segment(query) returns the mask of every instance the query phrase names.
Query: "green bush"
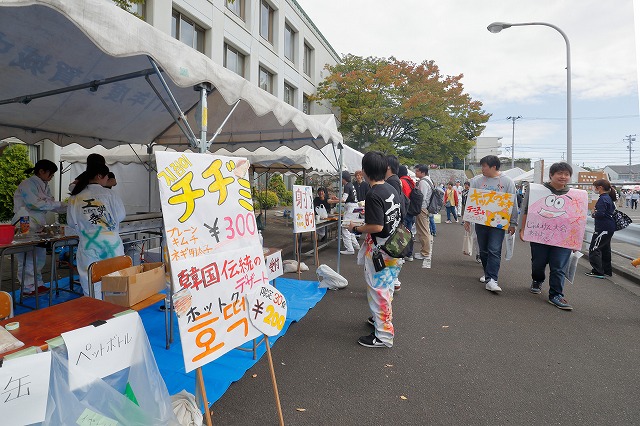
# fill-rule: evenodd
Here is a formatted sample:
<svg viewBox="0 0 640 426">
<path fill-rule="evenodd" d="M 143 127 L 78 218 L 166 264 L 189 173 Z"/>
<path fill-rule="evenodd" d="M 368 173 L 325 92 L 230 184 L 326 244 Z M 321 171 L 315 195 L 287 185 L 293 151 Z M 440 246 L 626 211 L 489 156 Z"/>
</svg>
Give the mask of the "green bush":
<svg viewBox="0 0 640 426">
<path fill-rule="evenodd" d="M 291 206 L 293 203 L 293 192 L 291 191 L 285 191 L 283 195 L 279 197 L 280 203 L 283 206 Z"/>
<path fill-rule="evenodd" d="M 279 201 L 277 194 L 273 191 L 263 191 L 259 192 L 254 192 L 254 210 L 263 209 L 267 209 L 272 208 L 278 205 Z"/>
<path fill-rule="evenodd" d="M 278 174 L 274 174 L 270 179 L 268 184 L 267 189 L 275 192 L 279 198 L 282 198 L 286 192 L 286 187 L 284 183 L 282 175 Z"/>
<path fill-rule="evenodd" d="M 23 171 L 33 166 L 29 159 L 28 150 L 26 146 L 18 144 L 12 144 L 5 149 L 0 157 L 0 182 L 3 182 L 0 186 L 0 220 L 11 220 L 13 216 L 13 197 L 16 190 L 21 181 L 31 176 Z"/>
</svg>

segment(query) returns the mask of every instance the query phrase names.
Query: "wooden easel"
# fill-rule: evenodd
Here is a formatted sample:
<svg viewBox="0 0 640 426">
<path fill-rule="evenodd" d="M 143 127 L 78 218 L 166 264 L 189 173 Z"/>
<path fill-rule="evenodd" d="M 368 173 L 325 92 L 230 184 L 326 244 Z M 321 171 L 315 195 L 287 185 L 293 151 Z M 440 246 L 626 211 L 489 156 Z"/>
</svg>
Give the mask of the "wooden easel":
<svg viewBox="0 0 640 426">
<path fill-rule="evenodd" d="M 206 395 L 206 391 L 203 378 L 201 366 L 196 369 L 196 403 L 199 399 L 201 403 L 201 408 L 203 409 L 205 422 L 206 422 L 207 426 L 212 426 L 212 422 L 211 415 L 208 402 Z"/>
<path fill-rule="evenodd" d="M 298 238 L 304 233 L 296 233 L 294 238 L 295 242 L 295 249 L 297 264 L 297 272 L 298 280 L 300 280 L 301 276 L 300 264 L 301 258 L 301 248 L 298 242 Z M 315 263 L 316 266 L 319 266 L 318 246 L 317 231 L 310 231 L 312 234 L 312 240 L 314 245 Z"/>
</svg>

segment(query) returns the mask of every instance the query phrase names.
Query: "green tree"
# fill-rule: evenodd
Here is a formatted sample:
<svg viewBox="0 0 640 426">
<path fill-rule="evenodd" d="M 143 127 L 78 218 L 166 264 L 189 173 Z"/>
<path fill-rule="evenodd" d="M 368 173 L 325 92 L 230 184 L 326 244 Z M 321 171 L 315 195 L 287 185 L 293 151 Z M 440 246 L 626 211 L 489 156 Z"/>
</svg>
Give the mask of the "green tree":
<svg viewBox="0 0 640 426">
<path fill-rule="evenodd" d="M 144 4 L 146 0 L 112 0 L 117 6 L 124 10 L 128 11 L 134 15 L 140 18 L 142 18 L 142 16 L 141 16 L 136 13 L 132 12 L 132 9 L 134 5 L 139 4 Z"/>
<path fill-rule="evenodd" d="M 30 176 L 23 171 L 33 166 L 29 159 L 28 150 L 26 146 L 18 144 L 12 144 L 5 149 L 0 156 L 0 182 L 3 182 L 0 186 L 0 220 L 11 220 L 13 216 L 13 197 L 16 190 L 21 181 Z"/>
<path fill-rule="evenodd" d="M 338 65 L 325 67 L 331 74 L 320 84 L 313 100 L 327 100 L 340 109 L 341 115 L 340 129 L 349 145 L 359 150 L 370 150 L 375 149 L 394 154 L 408 162 L 439 163 L 452 162 L 455 157 L 461 158 L 468 153 L 472 146 L 471 140 L 480 135 L 490 115 L 483 110 L 481 102 L 473 100 L 464 92 L 461 80 L 463 76 L 443 76 L 434 61 L 425 61 L 419 64 L 390 58 L 362 57 L 346 54 Z"/>
</svg>

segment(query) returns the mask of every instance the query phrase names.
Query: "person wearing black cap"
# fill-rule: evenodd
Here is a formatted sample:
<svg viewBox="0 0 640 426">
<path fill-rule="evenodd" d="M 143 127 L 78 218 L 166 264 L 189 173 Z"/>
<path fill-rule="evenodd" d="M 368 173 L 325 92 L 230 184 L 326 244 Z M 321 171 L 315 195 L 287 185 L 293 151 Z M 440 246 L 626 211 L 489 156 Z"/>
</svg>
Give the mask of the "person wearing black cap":
<svg viewBox="0 0 640 426">
<path fill-rule="evenodd" d="M 343 211 L 344 211 L 343 221 L 347 221 L 350 219 L 356 219 L 359 215 L 353 213 L 354 209 L 358 208 L 358 200 L 356 191 L 351 181 L 351 174 L 347 171 L 342 171 L 342 181 L 343 187 L 342 202 L 344 207 Z M 359 250 L 360 246 L 355 235 L 347 228 L 343 227 L 341 231 L 344 248 L 340 253 L 346 255 L 351 255 L 355 254 L 355 250 Z"/>
</svg>

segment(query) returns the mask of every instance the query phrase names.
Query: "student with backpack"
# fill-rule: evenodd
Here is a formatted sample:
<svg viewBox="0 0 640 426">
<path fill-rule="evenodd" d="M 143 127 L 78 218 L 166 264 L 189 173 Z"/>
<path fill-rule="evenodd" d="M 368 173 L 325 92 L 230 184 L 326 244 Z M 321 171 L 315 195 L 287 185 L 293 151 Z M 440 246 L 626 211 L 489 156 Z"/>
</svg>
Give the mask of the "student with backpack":
<svg viewBox="0 0 640 426">
<path fill-rule="evenodd" d="M 423 195 L 416 185 L 412 178 L 408 174 L 406 166 L 401 165 L 399 168 L 398 175 L 402 184 L 403 197 L 407 206 L 406 214 L 404 220 L 404 224 L 408 230 L 412 231 L 415 221 L 416 216 L 420 213 L 422 203 Z M 404 260 L 412 261 L 414 260 L 413 255 L 413 245 L 410 252 Z"/>
<path fill-rule="evenodd" d="M 433 183 L 428 175 L 428 167 L 422 164 L 415 167 L 416 176 L 419 180 L 418 187 L 423 194 L 423 198 L 420 213 L 415 217 L 416 231 L 418 239 L 421 245 L 420 251 L 414 254 L 414 258 L 423 260 L 422 267 L 427 269 L 431 268 L 431 259 L 432 237 L 429 224 L 429 220 L 430 212 L 429 208 L 436 191 Z"/>
</svg>

